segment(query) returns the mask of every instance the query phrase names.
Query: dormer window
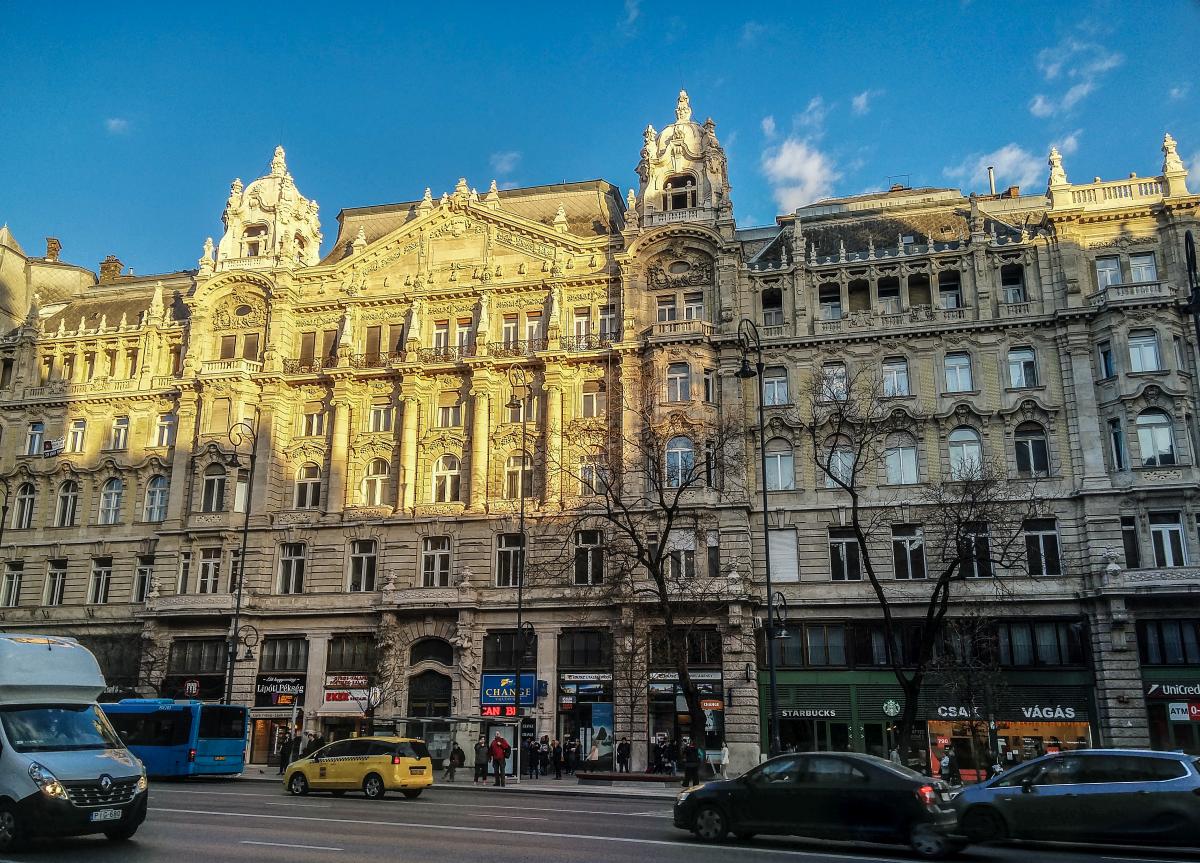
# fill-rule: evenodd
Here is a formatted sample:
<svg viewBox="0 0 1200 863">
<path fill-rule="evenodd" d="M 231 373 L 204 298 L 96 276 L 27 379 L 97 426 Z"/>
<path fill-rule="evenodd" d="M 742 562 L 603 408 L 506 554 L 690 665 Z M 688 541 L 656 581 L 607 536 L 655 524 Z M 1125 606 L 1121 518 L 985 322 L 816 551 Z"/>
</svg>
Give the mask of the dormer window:
<svg viewBox="0 0 1200 863">
<path fill-rule="evenodd" d="M 263 254 L 267 245 L 268 231 L 267 226 L 262 224 L 246 226 L 243 235 L 245 257 L 256 257 Z"/>
<path fill-rule="evenodd" d="M 664 201 L 663 206 L 664 210 L 681 210 L 696 207 L 696 182 L 694 177 L 688 174 L 669 177 L 664 185 Z"/>
</svg>

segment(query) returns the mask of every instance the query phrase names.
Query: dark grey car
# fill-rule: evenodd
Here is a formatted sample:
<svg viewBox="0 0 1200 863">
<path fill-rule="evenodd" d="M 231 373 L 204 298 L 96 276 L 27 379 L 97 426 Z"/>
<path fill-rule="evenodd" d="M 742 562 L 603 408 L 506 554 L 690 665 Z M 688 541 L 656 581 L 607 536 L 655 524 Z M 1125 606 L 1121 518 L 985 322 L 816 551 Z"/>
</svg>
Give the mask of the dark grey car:
<svg viewBox="0 0 1200 863">
<path fill-rule="evenodd" d="M 1042 756 L 983 783 L 965 788 L 954 800 L 963 832 L 974 842 L 1013 839 L 1191 846 L 1200 844 L 1200 757 L 1185 754 L 1144 750 L 1082 750 Z"/>
</svg>

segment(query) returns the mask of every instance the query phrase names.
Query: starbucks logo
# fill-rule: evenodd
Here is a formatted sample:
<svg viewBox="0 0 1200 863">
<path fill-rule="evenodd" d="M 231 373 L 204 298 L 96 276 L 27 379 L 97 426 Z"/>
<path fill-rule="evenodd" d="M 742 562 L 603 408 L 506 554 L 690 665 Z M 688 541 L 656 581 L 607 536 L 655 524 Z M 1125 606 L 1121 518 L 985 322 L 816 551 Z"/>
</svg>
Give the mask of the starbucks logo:
<svg viewBox="0 0 1200 863">
<path fill-rule="evenodd" d="M 882 709 L 885 715 L 889 717 L 897 717 L 901 711 L 901 706 L 895 699 L 889 699 L 882 704 Z"/>
</svg>

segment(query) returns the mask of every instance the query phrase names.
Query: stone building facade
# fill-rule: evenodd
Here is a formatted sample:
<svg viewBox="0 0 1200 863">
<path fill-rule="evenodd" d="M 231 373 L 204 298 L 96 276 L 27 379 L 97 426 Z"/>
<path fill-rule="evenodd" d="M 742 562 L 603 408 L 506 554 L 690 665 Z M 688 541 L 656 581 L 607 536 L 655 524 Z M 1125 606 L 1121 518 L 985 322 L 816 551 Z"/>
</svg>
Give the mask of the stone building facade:
<svg viewBox="0 0 1200 863">
<path fill-rule="evenodd" d="M 305 728 L 335 736 L 361 731 L 371 688 L 380 689 L 375 719 L 460 716 L 460 735 L 509 722 L 517 599 L 512 580 L 521 501 L 530 525 L 530 563 L 542 541 L 572 550 L 588 578 L 593 535 L 553 536 L 540 527 L 588 502 L 577 476 L 579 429 L 598 421 L 631 435 L 647 418 L 615 395 L 662 387 L 649 412 L 744 420 L 748 453 L 756 448 L 756 386 L 739 378 L 738 320 L 759 324 L 768 368 L 769 523 L 775 576 L 796 642 L 780 651 L 780 700 L 787 743 L 885 752 L 892 744 L 894 683 L 870 656 L 876 610 L 867 584 L 845 568 L 843 493 L 827 487 L 789 410 L 812 376 L 831 364 L 888 375 L 897 409 L 919 417 L 887 491 L 943 481 L 962 446 L 1042 477 L 1053 516 L 1029 528 L 1039 549 L 1059 549 L 1038 577 L 1004 572 L 966 584 L 963 601 L 989 610 L 1010 645 L 1001 735 L 1038 744 L 1197 745 L 1178 703 L 1199 686 L 1200 502 L 1196 500 L 1195 347 L 1185 308 L 1182 238 L 1198 207 L 1169 135 L 1160 176 L 1071 185 L 1054 151 L 1046 193 L 964 196 L 951 189 L 907 189 L 817 202 L 760 229 L 736 226 L 725 156 L 711 121 L 697 123 L 682 92 L 671 124 L 645 130 L 636 190 L 593 181 L 479 193 L 467 184 L 410 202 L 342 210 L 332 248 L 322 257 L 318 205 L 300 195 L 280 147 L 263 178 L 231 184 L 222 235 L 189 271 L 133 277 L 111 256 L 95 274 L 61 261 L 57 239 L 37 258 L 0 230 L 0 309 L 12 327 L 0 343 L 0 472 L 7 486 L 0 602 L 4 629 L 73 633 L 95 646 L 116 688 L 219 700 L 232 664 L 233 699 L 252 707 L 251 761 L 270 761 L 299 699 Z M 640 768 L 652 736 L 686 734 L 672 673 L 622 649 L 647 633 L 631 607 L 583 607 L 570 576 L 524 590 L 524 616 L 537 636 L 517 688 L 528 691 L 528 734 L 631 737 Z M 693 673 L 705 690 L 711 741 L 726 739 L 737 767 L 756 762 L 764 736 L 765 680 L 755 648 L 765 599 L 759 473 L 751 469 L 736 494 L 698 512 L 696 537 L 679 549 L 707 577 L 728 577 L 728 601 L 698 639 Z M 921 731 L 929 749 L 958 736 L 956 705 L 931 697 Z M 237 631 L 231 636 L 243 528 L 247 547 Z"/>
</svg>

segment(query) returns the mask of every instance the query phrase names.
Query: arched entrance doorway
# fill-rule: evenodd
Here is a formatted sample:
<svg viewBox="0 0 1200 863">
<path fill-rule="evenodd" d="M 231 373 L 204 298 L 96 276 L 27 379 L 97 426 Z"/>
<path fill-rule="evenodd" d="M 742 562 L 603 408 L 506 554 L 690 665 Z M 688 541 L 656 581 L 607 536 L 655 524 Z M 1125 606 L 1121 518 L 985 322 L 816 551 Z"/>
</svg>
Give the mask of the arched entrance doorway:
<svg viewBox="0 0 1200 863">
<path fill-rule="evenodd" d="M 428 670 L 410 678 L 407 716 L 415 718 L 422 717 L 446 717 L 451 714 L 452 682 L 449 676 L 432 670 Z"/>
</svg>

